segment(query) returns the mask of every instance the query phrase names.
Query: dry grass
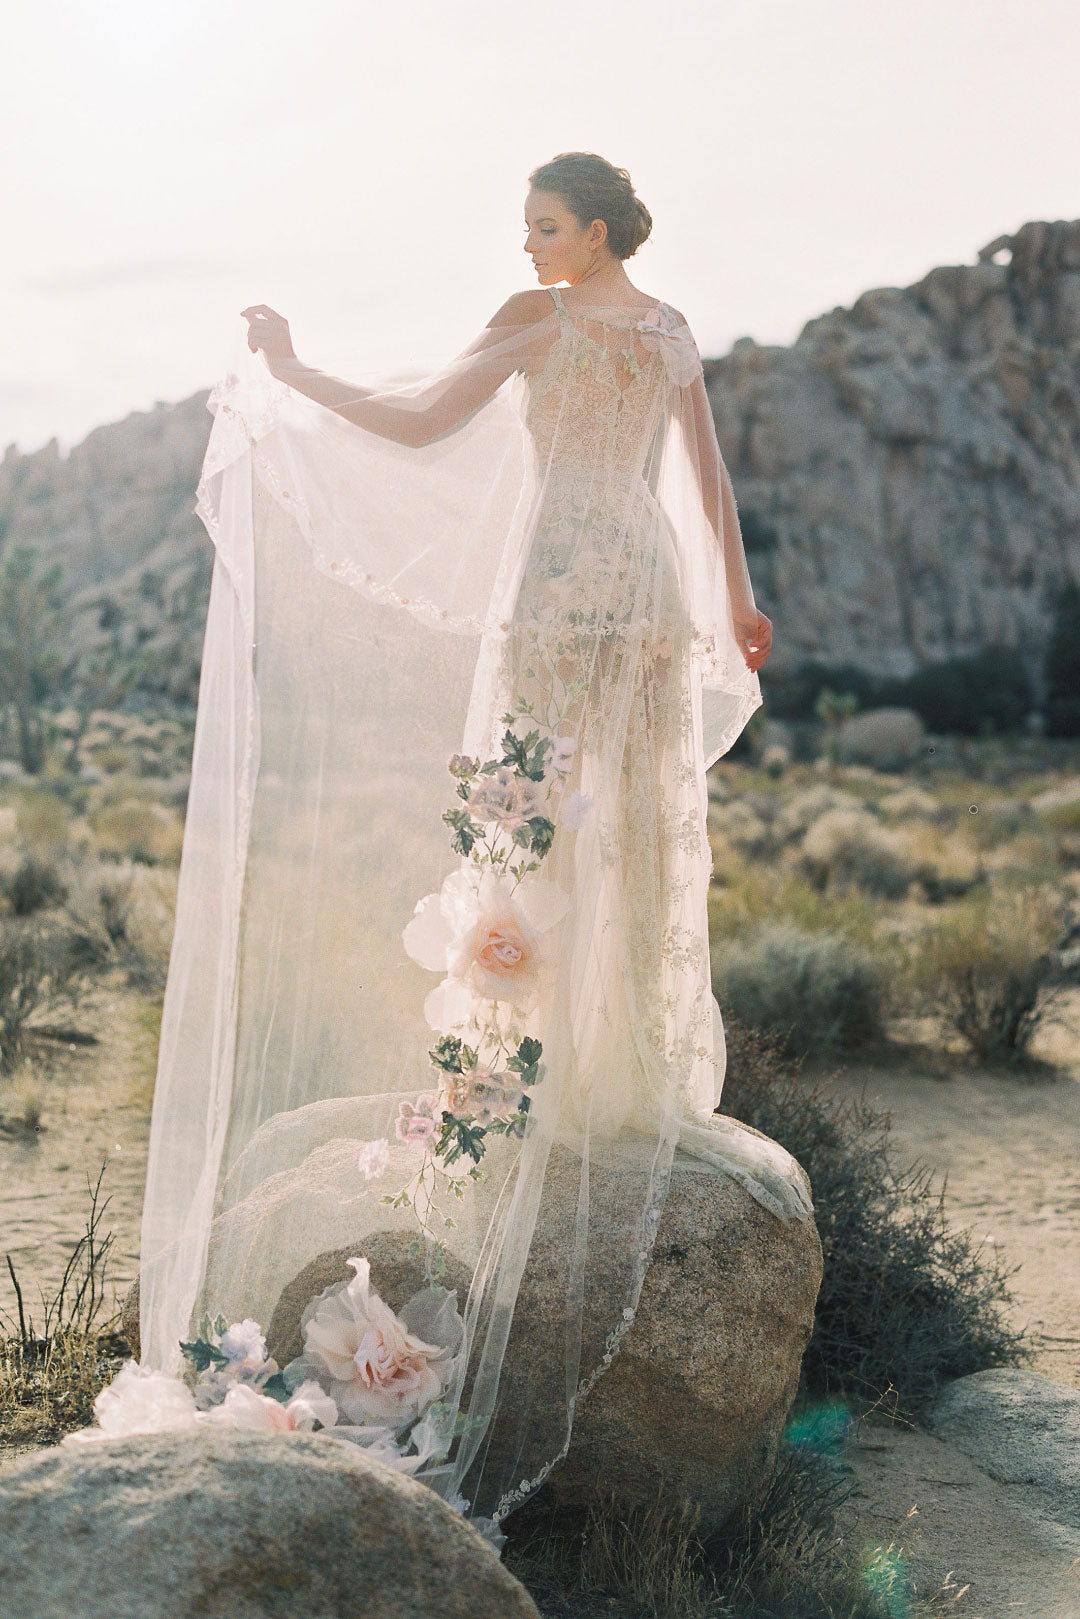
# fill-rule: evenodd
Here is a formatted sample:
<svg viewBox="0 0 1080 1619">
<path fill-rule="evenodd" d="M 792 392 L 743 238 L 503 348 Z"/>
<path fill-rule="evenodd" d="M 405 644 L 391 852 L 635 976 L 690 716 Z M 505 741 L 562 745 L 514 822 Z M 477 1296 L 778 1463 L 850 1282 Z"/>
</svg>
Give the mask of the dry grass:
<svg viewBox="0 0 1080 1619">
<path fill-rule="evenodd" d="M 150 864 L 179 865 L 183 832 L 183 820 L 176 811 L 152 800 L 130 797 L 115 803 L 104 804 L 90 816 L 90 823 L 98 848 L 103 855 Z"/>
<path fill-rule="evenodd" d="M 545 1619 L 587 1619 L 612 1612 L 626 1619 L 925 1619 L 955 1611 L 965 1592 L 948 1577 L 932 1595 L 915 1596 L 909 1562 L 911 1536 L 851 1545 L 838 1528 L 838 1511 L 854 1490 L 835 1448 L 820 1451 L 794 1441 L 783 1446 L 778 1468 L 765 1492 L 736 1513 L 719 1534 L 699 1538 L 691 1509 L 675 1510 L 658 1501 L 627 1511 L 610 1499 L 593 1504 L 584 1515 L 559 1509 L 544 1490 L 506 1521 L 505 1563 L 529 1589 Z"/>
<path fill-rule="evenodd" d="M 116 1332 L 116 1316 L 102 1321 L 111 1233 L 101 1233 L 101 1222 L 110 1199 L 100 1199 L 104 1165 L 95 1186 L 88 1183 L 91 1204 L 84 1233 L 75 1245 L 59 1287 L 51 1298 L 40 1297 L 40 1318 L 36 1320 L 9 1256 L 5 1258 L 18 1301 L 14 1317 L 0 1311 L 6 1334 L 0 1341 L 0 1451 L 25 1449 L 57 1442 L 65 1433 L 89 1424 L 93 1419 L 93 1401 L 128 1355 L 126 1343 Z"/>
<path fill-rule="evenodd" d="M 790 922 L 807 931 L 838 934 L 870 947 L 877 937 L 880 910 L 869 896 L 858 891 L 821 891 L 803 874 L 783 864 L 766 866 L 731 859 L 718 863 L 715 880 L 709 894 L 710 931 L 715 939 L 731 938 L 765 921 Z"/>
</svg>

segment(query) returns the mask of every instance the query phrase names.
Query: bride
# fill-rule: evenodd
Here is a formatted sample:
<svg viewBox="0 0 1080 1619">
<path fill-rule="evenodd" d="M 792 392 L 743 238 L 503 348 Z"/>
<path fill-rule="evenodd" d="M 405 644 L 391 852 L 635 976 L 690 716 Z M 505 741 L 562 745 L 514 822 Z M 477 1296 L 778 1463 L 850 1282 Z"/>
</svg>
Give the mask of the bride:
<svg viewBox="0 0 1080 1619">
<path fill-rule="evenodd" d="M 431 1484 L 491 1534 L 567 1452 L 575 1409 L 630 1331 L 676 1154 L 736 1179 L 780 1221 L 811 1217 L 806 1177 L 779 1146 L 717 1114 L 726 1052 L 708 967 L 706 770 L 734 741 L 761 700 L 756 671 L 770 652 L 771 624 L 753 603 L 730 480 L 719 452 L 697 347 L 680 311 L 636 288 L 624 268 L 652 227 L 626 172 L 589 153 L 564 153 L 531 173 L 524 244 L 539 285 L 509 297 L 463 354 L 424 379 L 357 385 L 302 363 L 284 317 L 260 303 L 209 406 L 215 415 L 197 505 L 216 547 L 173 947 L 165 999 L 143 1227 L 141 1286 L 142 1365 L 175 1377 L 185 1354 L 226 1384 L 248 1365 L 255 1388 Z"/>
</svg>

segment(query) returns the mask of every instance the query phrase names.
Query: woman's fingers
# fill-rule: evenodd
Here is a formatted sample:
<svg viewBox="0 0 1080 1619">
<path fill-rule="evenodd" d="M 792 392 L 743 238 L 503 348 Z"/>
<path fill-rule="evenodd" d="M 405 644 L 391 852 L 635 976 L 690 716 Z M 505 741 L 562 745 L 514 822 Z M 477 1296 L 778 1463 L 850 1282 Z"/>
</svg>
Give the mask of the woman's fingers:
<svg viewBox="0 0 1080 1619">
<path fill-rule="evenodd" d="M 267 354 L 268 359 L 291 355 L 293 351 L 288 322 L 281 314 L 268 305 L 254 303 L 241 311 L 241 317 L 249 321 L 247 340 L 249 349 L 254 353 L 261 349 Z"/>
</svg>

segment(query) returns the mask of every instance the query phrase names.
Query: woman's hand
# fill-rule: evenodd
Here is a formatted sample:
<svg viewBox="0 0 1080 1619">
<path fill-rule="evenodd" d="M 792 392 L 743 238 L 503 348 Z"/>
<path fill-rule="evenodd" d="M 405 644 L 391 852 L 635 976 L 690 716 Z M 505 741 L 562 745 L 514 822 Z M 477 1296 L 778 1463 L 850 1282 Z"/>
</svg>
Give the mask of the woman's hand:
<svg viewBox="0 0 1080 1619">
<path fill-rule="evenodd" d="M 248 345 L 253 353 L 263 350 L 271 367 L 275 361 L 296 359 L 287 320 L 267 305 L 251 305 L 240 313 L 249 322 Z"/>
<path fill-rule="evenodd" d="M 764 613 L 756 611 L 747 616 L 734 615 L 735 637 L 749 669 L 755 673 L 770 654 L 772 638 L 772 623 Z"/>
</svg>

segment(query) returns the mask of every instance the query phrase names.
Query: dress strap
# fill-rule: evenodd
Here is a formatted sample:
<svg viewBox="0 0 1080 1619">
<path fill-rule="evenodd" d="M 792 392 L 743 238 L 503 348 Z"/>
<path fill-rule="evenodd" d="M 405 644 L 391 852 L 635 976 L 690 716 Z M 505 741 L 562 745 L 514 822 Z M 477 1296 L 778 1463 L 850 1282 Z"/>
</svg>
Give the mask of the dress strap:
<svg viewBox="0 0 1080 1619">
<path fill-rule="evenodd" d="M 554 300 L 558 312 L 561 317 L 567 316 L 567 312 L 563 303 L 561 293 L 557 287 L 552 287 L 548 289 Z"/>
</svg>

